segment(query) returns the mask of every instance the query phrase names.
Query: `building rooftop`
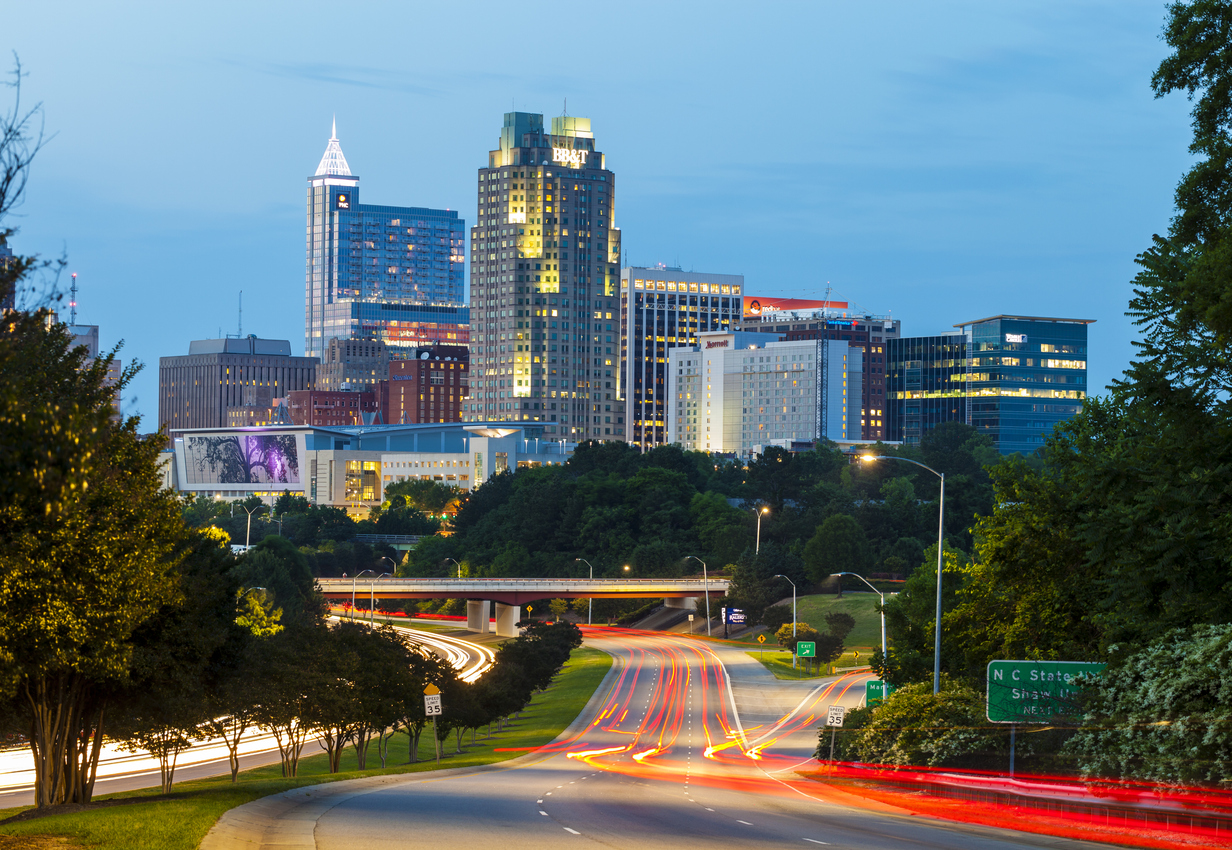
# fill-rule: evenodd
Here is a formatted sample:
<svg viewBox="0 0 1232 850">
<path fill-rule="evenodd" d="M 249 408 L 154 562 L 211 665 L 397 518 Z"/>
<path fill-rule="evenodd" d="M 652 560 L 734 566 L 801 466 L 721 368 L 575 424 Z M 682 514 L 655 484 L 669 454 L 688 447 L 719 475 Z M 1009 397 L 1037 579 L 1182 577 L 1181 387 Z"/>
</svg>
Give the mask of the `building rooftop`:
<svg viewBox="0 0 1232 850">
<path fill-rule="evenodd" d="M 1068 323 L 1083 324 L 1090 324 L 1096 321 L 1091 319 L 1064 318 L 1012 315 L 999 315 L 990 317 L 956 324 L 952 327 L 961 328 L 971 325 L 1003 319 L 1014 320 Z"/>
<path fill-rule="evenodd" d="M 190 341 L 189 355 L 220 353 L 233 354 L 248 354 L 292 356 L 289 340 L 277 340 L 261 339 L 253 335 L 241 338 L 228 338 Z"/>
</svg>

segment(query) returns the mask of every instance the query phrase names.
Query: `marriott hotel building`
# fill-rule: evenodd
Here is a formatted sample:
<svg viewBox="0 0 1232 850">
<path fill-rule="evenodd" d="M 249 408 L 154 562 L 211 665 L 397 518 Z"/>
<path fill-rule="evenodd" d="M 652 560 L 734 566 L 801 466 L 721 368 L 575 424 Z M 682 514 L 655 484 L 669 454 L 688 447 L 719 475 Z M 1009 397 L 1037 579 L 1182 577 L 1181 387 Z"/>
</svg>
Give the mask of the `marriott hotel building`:
<svg viewBox="0 0 1232 850">
<path fill-rule="evenodd" d="M 619 260 L 621 255 L 620 231 L 615 224 L 615 179 L 597 148 L 589 119 L 567 116 L 552 118 L 548 133 L 541 114 L 514 112 L 505 114 L 498 145 L 478 173 L 478 220 L 471 232 L 471 389 L 463 414 L 464 421 L 542 422 L 543 438 L 573 441 L 627 439 L 620 370 Z"/>
</svg>

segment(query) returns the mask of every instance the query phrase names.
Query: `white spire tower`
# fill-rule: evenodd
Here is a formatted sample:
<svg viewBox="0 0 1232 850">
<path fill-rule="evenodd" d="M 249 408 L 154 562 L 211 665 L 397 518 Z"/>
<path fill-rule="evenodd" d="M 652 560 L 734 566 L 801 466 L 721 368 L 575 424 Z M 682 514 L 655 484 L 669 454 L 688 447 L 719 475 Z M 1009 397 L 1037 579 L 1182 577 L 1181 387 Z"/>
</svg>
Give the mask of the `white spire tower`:
<svg viewBox="0 0 1232 850">
<path fill-rule="evenodd" d="M 326 149 L 314 176 L 351 176 L 351 172 L 336 135 L 336 116 L 331 126 L 331 135 Z"/>
</svg>

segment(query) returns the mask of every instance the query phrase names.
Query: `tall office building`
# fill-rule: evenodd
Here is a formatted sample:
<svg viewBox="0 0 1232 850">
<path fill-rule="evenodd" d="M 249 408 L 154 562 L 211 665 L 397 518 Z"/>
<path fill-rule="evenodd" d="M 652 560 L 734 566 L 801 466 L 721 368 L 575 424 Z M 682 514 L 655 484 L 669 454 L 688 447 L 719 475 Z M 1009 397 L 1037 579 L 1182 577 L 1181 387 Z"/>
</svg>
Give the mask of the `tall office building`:
<svg viewBox="0 0 1232 850">
<path fill-rule="evenodd" d="M 317 367 L 314 389 L 326 391 L 374 391 L 378 383 L 389 378 L 390 360 L 388 345 L 379 340 L 334 340 L 330 341 L 322 361 Z"/>
<path fill-rule="evenodd" d="M 620 233 L 614 222 L 614 174 L 606 168 L 604 155 L 597 151 L 588 118 L 553 117 L 550 133 L 545 132 L 542 114 L 507 112 L 498 145 L 478 175 L 478 223 L 471 231 L 472 382 L 463 417 L 468 421 L 536 421 L 544 423 L 544 437 L 570 440 L 625 439 L 626 427 L 619 364 L 620 332 L 619 283 Z"/>
<path fill-rule="evenodd" d="M 290 341 L 259 339 L 251 335 L 242 339 L 192 340 L 188 355 L 159 358 L 159 424 L 168 431 L 196 428 L 219 428 L 228 425 L 228 408 L 246 406 L 270 406 L 273 399 L 286 397 L 291 391 L 312 389 L 318 358 L 291 356 Z"/>
<path fill-rule="evenodd" d="M 323 358 L 331 339 L 385 341 L 395 359 L 424 344 L 436 343 L 467 344 L 470 313 L 464 302 L 464 223 L 453 210 L 359 204 L 359 177 L 352 174 L 338 142 L 335 128 L 315 174 L 308 178 L 305 325 L 305 355 Z"/>
<path fill-rule="evenodd" d="M 9 268 L 15 265 L 16 260 L 12 249 L 8 246 L 6 237 L 0 234 L 0 311 L 7 311 L 15 308 L 16 302 L 16 281 L 9 281 Z"/>
<path fill-rule="evenodd" d="M 929 429 L 947 421 L 963 421 L 989 436 L 1000 453 L 1032 452 L 1039 448 L 1055 426 L 1080 412 L 1086 396 L 1087 326 L 1092 320 L 1002 315 L 955 325 L 961 331 L 940 336 L 891 340 L 888 345 L 887 396 L 890 439 L 916 445 Z"/>
<path fill-rule="evenodd" d="M 628 441 L 645 449 L 669 442 L 667 380 L 669 350 L 677 347 L 696 344 L 700 332 L 733 330 L 740 319 L 744 276 L 685 272 L 678 268 L 650 268 L 628 267 L 621 270 L 620 337 L 622 341 L 620 367 L 625 398 L 624 413 Z"/>
<path fill-rule="evenodd" d="M 669 354 L 669 440 L 687 449 L 747 456 L 762 453 L 767 446 L 819 440 L 847 441 L 860 439 L 859 416 L 862 400 L 862 348 L 843 340 L 767 341 L 759 334 L 747 332 L 725 333 L 699 333 L 697 345 L 674 348 Z"/>
<path fill-rule="evenodd" d="M 789 341 L 824 339 L 841 340 L 862 348 L 862 383 L 864 388 L 863 407 L 860 412 L 860 440 L 887 440 L 886 370 L 888 341 L 900 337 L 900 321 L 888 317 L 851 310 L 847 302 L 821 301 L 816 302 L 746 297 L 744 315 L 739 327 L 744 330 L 771 333 Z"/>
</svg>

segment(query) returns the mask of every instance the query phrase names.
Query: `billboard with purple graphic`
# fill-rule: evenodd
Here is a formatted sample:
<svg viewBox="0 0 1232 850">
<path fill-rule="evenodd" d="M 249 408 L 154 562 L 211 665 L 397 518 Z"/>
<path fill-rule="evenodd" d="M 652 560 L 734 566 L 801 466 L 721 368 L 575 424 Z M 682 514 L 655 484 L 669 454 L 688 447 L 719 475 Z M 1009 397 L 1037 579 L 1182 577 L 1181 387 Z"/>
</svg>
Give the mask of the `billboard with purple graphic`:
<svg viewBox="0 0 1232 850">
<path fill-rule="evenodd" d="M 211 435 L 187 435 L 184 441 L 186 479 L 189 485 L 216 484 L 247 485 L 258 484 L 300 484 L 300 463 L 296 434 L 239 433 Z"/>
</svg>

